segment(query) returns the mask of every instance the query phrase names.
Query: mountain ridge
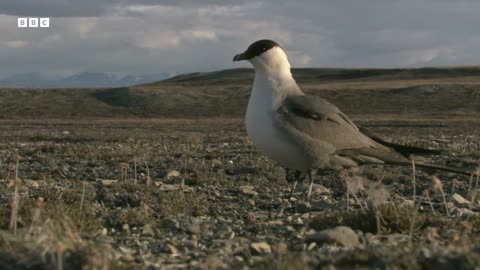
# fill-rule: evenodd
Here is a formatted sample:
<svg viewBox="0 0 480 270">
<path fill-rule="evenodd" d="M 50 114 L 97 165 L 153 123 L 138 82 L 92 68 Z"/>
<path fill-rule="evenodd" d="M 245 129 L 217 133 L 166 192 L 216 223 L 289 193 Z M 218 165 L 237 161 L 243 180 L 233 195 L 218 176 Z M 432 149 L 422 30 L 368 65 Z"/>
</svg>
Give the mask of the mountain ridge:
<svg viewBox="0 0 480 270">
<path fill-rule="evenodd" d="M 0 80 L 0 88 L 81 88 L 104 87 L 116 87 L 137 85 L 162 80 L 170 77 L 172 75 L 167 73 L 149 74 L 142 74 L 138 75 L 130 74 L 126 74 L 122 76 L 109 73 L 85 71 L 67 76 L 49 76 L 38 73 L 31 73 L 15 74 Z"/>
<path fill-rule="evenodd" d="M 250 94 L 253 76 L 253 69 L 235 69 L 221 71 L 184 74 L 160 81 L 128 87 L 106 87 L 83 89 L 0 89 L 0 118 L 6 119 L 15 118 L 183 118 L 210 117 L 243 117 Z M 343 111 L 351 116 L 372 118 L 401 116 L 410 118 L 425 117 L 440 119 L 480 119 L 480 68 L 474 67 L 456 68 L 404 69 L 387 70 L 380 69 L 292 69 L 293 74 L 302 90 L 308 94 L 320 96 L 335 104 Z"/>
</svg>

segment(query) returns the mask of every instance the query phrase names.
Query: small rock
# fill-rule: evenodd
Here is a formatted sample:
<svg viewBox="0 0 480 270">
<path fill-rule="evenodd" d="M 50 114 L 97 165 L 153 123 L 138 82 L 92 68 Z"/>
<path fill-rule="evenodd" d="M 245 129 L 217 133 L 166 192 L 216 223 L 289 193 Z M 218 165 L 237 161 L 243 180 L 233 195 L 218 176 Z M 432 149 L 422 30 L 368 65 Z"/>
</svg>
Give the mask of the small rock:
<svg viewBox="0 0 480 270">
<path fill-rule="evenodd" d="M 98 179 L 96 180 L 106 186 L 111 186 L 118 182 L 118 180 L 104 179 Z"/>
<path fill-rule="evenodd" d="M 329 194 L 331 193 L 330 189 L 329 189 L 322 185 L 318 184 L 313 184 L 312 191 L 313 193 L 318 194 Z"/>
<path fill-rule="evenodd" d="M 258 255 L 267 253 L 268 254 L 272 252 L 271 248 L 269 244 L 265 242 L 259 242 L 257 243 L 253 243 L 250 245 L 253 251 Z"/>
<path fill-rule="evenodd" d="M 176 170 L 171 170 L 173 171 L 168 172 L 167 177 L 167 179 L 179 178 L 181 175 L 181 173 L 180 172 Z"/>
<path fill-rule="evenodd" d="M 351 228 L 344 226 L 339 226 L 332 229 L 325 230 L 309 235 L 305 238 L 305 242 L 309 243 L 314 242 L 319 244 L 326 243 L 331 243 L 343 246 L 349 248 L 353 247 L 359 244 L 359 240 L 358 236 Z"/>
<path fill-rule="evenodd" d="M 154 234 L 154 233 L 153 229 L 151 225 L 147 224 L 148 225 L 143 226 L 142 233 L 143 236 L 153 236 Z"/>
<path fill-rule="evenodd" d="M 240 187 L 242 192 L 243 193 L 247 195 L 256 196 L 258 195 L 258 192 L 254 191 L 252 186 L 242 186 Z"/>
<path fill-rule="evenodd" d="M 129 231 L 130 227 L 129 228 L 129 224 L 126 223 L 122 225 L 122 229 L 126 231 Z"/>
<path fill-rule="evenodd" d="M 303 225 L 304 223 L 301 217 L 299 217 L 293 222 L 297 225 Z"/>
<path fill-rule="evenodd" d="M 473 211 L 469 209 L 465 208 L 455 208 L 454 210 L 454 214 L 458 216 L 472 216 L 478 214 Z"/>
<path fill-rule="evenodd" d="M 456 193 L 452 195 L 452 198 L 456 203 L 461 204 L 471 204 L 471 202 L 464 198 L 464 197 L 457 193 Z"/>
<path fill-rule="evenodd" d="M 217 159 L 213 159 L 211 162 L 211 166 L 213 169 L 217 169 L 221 168 L 223 164 L 222 161 L 221 161 Z"/>
<path fill-rule="evenodd" d="M 167 244 L 167 247 L 170 253 L 173 254 L 178 254 L 178 249 L 174 246 L 171 244 Z"/>
<path fill-rule="evenodd" d="M 238 262 L 244 262 L 244 259 L 240 256 L 235 256 L 234 259 Z"/>
<path fill-rule="evenodd" d="M 31 180 L 25 180 L 26 184 L 27 187 L 35 189 L 40 187 L 39 183 L 37 182 L 39 181 Z"/>
<path fill-rule="evenodd" d="M 318 245 L 314 242 L 312 242 L 308 245 L 307 250 L 308 251 L 310 251 Z"/>
</svg>

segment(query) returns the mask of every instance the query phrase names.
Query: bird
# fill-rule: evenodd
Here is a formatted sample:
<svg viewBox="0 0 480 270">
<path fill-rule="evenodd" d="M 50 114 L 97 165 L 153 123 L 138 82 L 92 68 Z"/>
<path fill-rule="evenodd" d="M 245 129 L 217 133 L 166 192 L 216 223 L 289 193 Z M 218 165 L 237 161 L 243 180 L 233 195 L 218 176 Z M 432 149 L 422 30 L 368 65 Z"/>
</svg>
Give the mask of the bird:
<svg viewBox="0 0 480 270">
<path fill-rule="evenodd" d="M 246 131 L 251 141 L 259 152 L 287 168 L 307 174 L 310 184 L 308 189 L 307 198 L 311 198 L 313 183 L 312 171 L 317 170 L 329 170 L 338 171 L 368 164 L 411 166 L 413 162 L 410 158 L 412 154 L 438 154 L 438 151 L 392 143 L 365 128 L 357 125 L 335 105 L 316 95 L 306 95 L 297 84 L 291 73 L 291 67 L 286 52 L 277 42 L 267 39 L 254 41 L 244 52 L 234 56 L 233 61 L 247 61 L 251 63 L 255 73 L 250 97 L 248 103 L 245 118 Z M 470 173 L 454 168 L 418 162 L 415 166 L 470 175 Z"/>
</svg>

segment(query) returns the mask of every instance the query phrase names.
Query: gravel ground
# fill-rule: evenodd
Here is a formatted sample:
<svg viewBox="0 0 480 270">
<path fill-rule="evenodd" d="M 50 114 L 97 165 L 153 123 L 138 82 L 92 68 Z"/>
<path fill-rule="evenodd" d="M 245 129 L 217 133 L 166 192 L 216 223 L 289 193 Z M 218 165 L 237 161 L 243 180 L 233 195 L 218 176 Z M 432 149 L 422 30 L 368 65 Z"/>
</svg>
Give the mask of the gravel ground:
<svg viewBox="0 0 480 270">
<path fill-rule="evenodd" d="M 417 170 L 414 190 L 412 167 L 364 167 L 343 173 L 318 173 L 312 201 L 305 200 L 303 183 L 292 195 L 291 188 L 295 176 L 256 152 L 246 137 L 242 122 L 237 119 L 206 119 L 200 120 L 60 120 L 39 121 L 3 120 L 0 132 L 0 204 L 0 269 L 307 269 L 312 268 L 341 269 L 364 268 L 391 269 L 478 269 L 480 265 L 480 197 L 477 178 Z M 394 121 L 363 121 L 374 130 L 399 142 L 449 151 L 449 156 L 425 157 L 431 162 L 474 170 L 480 165 L 480 122 L 443 122 L 439 120 L 422 122 Z"/>
</svg>

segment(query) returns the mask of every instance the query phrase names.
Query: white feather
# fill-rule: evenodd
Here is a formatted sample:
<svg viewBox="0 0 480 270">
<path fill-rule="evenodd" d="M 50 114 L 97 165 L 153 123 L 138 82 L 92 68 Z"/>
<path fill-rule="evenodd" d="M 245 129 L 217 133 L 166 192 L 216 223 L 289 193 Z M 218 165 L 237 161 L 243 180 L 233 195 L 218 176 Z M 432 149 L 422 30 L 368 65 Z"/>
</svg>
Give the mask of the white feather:
<svg viewBox="0 0 480 270">
<path fill-rule="evenodd" d="M 292 76 L 289 63 L 285 53 L 280 47 L 274 47 L 266 52 L 249 60 L 255 68 L 255 77 L 250 98 L 248 104 L 246 115 L 246 125 L 247 133 L 253 144 L 260 152 L 284 166 L 301 171 L 305 171 L 309 169 L 310 163 L 307 156 L 275 122 L 275 118 L 276 110 L 287 94 L 292 95 L 303 95 Z"/>
</svg>

